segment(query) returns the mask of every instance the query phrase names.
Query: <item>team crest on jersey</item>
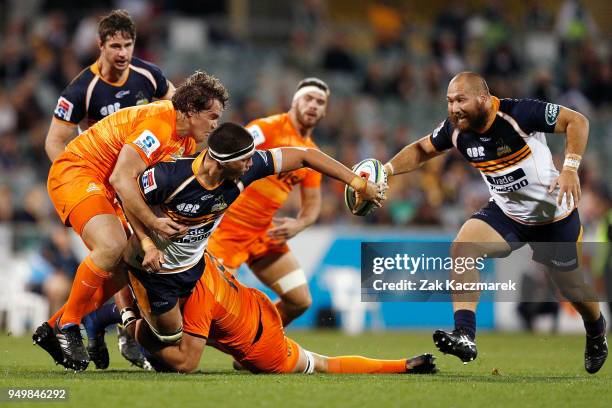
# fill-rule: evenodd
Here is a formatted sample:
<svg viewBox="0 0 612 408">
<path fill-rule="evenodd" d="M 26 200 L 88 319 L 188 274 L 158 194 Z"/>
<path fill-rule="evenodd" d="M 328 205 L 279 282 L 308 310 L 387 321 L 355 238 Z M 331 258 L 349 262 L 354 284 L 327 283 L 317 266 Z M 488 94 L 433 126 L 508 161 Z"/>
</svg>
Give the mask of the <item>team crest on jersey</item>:
<svg viewBox="0 0 612 408">
<path fill-rule="evenodd" d="M 142 91 L 139 91 L 136 96 L 136 105 L 144 105 L 149 103 L 149 101 L 146 97 Z"/>
<path fill-rule="evenodd" d="M 545 119 L 547 124 L 552 126 L 556 123 L 560 110 L 559 105 L 550 103 L 547 103 L 546 107 L 545 108 Z"/>
<path fill-rule="evenodd" d="M 224 197 L 223 196 L 219 196 L 215 199 L 215 203 L 211 208 L 211 212 L 219 212 L 225 210 L 228 206 L 228 204 L 224 201 Z"/>
<path fill-rule="evenodd" d="M 57 117 L 65 121 L 69 121 L 73 110 L 74 105 L 64 97 L 59 97 L 56 108 L 54 112 Z"/>
<path fill-rule="evenodd" d="M 171 158 L 176 161 L 177 160 L 183 156 L 185 149 L 186 148 L 182 147 L 175 153 L 170 154 Z"/>
<path fill-rule="evenodd" d="M 497 156 L 500 157 L 510 154 L 512 152 L 511 148 L 507 145 L 506 144 L 502 144 L 502 145 L 497 147 Z"/>
<path fill-rule="evenodd" d="M 146 170 L 142 175 L 141 184 L 143 188 L 143 192 L 146 194 L 156 189 L 157 187 L 155 176 L 154 171 L 155 173 L 155 168 L 153 168 Z"/>
<path fill-rule="evenodd" d="M 148 130 L 144 130 L 138 138 L 133 143 L 138 146 L 145 154 L 148 157 L 150 157 L 152 153 L 156 151 L 161 145 L 159 141 L 152 132 Z"/>
<path fill-rule="evenodd" d="M 444 125 L 444 122 L 445 121 L 441 122 L 437 128 L 436 127 L 432 133 L 432 137 L 434 138 L 437 137 L 440 131 Z"/>
</svg>

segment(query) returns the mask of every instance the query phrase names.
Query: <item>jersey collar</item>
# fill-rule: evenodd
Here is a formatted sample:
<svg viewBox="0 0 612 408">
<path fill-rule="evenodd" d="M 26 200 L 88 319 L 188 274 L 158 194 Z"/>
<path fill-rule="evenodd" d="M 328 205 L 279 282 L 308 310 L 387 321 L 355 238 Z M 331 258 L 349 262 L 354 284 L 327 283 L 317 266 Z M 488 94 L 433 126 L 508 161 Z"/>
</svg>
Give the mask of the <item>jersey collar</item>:
<svg viewBox="0 0 612 408">
<path fill-rule="evenodd" d="M 491 96 L 492 107 L 493 113 L 491 116 L 484 129 L 481 133 L 484 133 L 488 131 L 497 117 L 497 113 L 499 110 L 500 102 L 499 98 L 495 97 L 496 96 Z"/>
<path fill-rule="evenodd" d="M 199 178 L 198 177 L 198 173 L 202 165 L 208 149 L 204 149 L 201 153 L 199 153 L 192 163 L 192 170 L 195 178 L 202 187 L 208 190 L 213 190 L 217 188 L 222 184 L 224 180 L 223 180 L 216 185 L 209 185 Z"/>
</svg>

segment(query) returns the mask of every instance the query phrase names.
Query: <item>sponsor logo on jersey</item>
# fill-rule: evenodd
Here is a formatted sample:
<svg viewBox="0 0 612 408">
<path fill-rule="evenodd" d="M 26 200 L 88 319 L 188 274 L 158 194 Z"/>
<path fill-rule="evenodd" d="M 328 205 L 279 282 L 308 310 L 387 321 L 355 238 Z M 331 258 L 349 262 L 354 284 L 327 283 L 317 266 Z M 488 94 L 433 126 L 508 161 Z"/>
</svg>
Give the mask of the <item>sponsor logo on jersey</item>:
<svg viewBox="0 0 612 408">
<path fill-rule="evenodd" d="M 92 182 L 93 183 L 89 183 L 88 188 L 87 186 L 86 192 L 101 191 L 101 188 L 96 184 Z"/>
<path fill-rule="evenodd" d="M 70 120 L 74 105 L 64 97 L 60 97 L 58 100 L 55 111 L 54 112 L 57 117 L 61 119 L 66 121 L 70 121 Z"/>
<path fill-rule="evenodd" d="M 161 145 L 159 141 L 152 132 L 148 130 L 144 130 L 138 138 L 133 143 L 138 146 L 145 154 L 147 157 L 151 157 L 151 154 L 157 150 Z"/>
<path fill-rule="evenodd" d="M 559 105 L 550 103 L 547 103 L 546 107 L 545 108 L 545 119 L 547 124 L 552 126 L 552 125 L 556 124 L 557 119 L 560 111 Z"/>
<path fill-rule="evenodd" d="M 115 94 L 115 98 L 120 99 L 130 94 L 130 90 L 121 90 Z"/>
<path fill-rule="evenodd" d="M 256 151 L 261 157 L 266 165 L 268 164 L 268 158 L 265 152 L 261 151 Z"/>
<path fill-rule="evenodd" d="M 470 147 L 466 148 L 466 153 L 470 158 L 475 159 L 479 159 L 484 157 L 485 155 L 485 150 L 483 146 L 477 146 L 475 147 Z"/>
<path fill-rule="evenodd" d="M 205 195 L 201 197 L 201 201 L 205 201 L 210 199 L 214 197 L 214 195 L 212 194 L 208 194 L 206 195 Z"/>
<path fill-rule="evenodd" d="M 247 129 L 251 134 L 253 138 L 254 142 L 256 146 L 263 143 L 265 141 L 265 137 L 263 132 L 261 128 L 257 125 L 253 125 L 248 127 L 247 128 Z"/>
<path fill-rule="evenodd" d="M 434 138 L 437 137 L 444 124 L 444 120 L 443 122 L 441 122 L 437 128 L 436 127 L 432 133 L 432 137 Z"/>
<path fill-rule="evenodd" d="M 481 137 L 479 138 L 481 142 L 487 142 L 491 141 L 491 137 Z"/>
<path fill-rule="evenodd" d="M 526 174 L 523 169 L 519 168 L 507 174 L 500 176 L 493 176 L 485 175 L 486 178 L 492 190 L 499 193 L 506 192 L 511 192 L 516 191 L 529 184 L 527 179 Z"/>
<path fill-rule="evenodd" d="M 152 168 L 147 170 L 142 174 L 141 179 L 141 183 L 143 190 L 144 193 L 146 194 L 156 189 L 157 187 L 155 176 L 155 168 Z"/>
</svg>

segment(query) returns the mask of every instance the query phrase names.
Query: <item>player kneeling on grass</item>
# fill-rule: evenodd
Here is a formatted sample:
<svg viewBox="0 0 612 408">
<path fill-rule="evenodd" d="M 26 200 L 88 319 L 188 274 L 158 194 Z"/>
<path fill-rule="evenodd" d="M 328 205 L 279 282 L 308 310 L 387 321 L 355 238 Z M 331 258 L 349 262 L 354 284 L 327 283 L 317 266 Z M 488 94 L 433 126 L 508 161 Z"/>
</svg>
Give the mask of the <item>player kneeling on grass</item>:
<svg viewBox="0 0 612 408">
<path fill-rule="evenodd" d="M 244 368 L 254 373 L 401 373 L 428 374 L 437 372 L 432 354 L 424 354 L 410 359 L 388 360 L 371 359 L 359 356 L 326 357 L 306 350 L 285 335 L 280 315 L 277 309 L 267 296 L 258 290 L 244 286 L 212 256 L 206 253 L 202 276 L 198 280 L 192 293 L 185 302 L 183 308 L 183 337 L 173 345 L 161 341 L 148 324 L 141 319 L 127 327 L 146 350 L 146 356 L 156 370 L 189 373 L 197 370 L 204 347 L 208 344 L 231 356 Z"/>
<path fill-rule="evenodd" d="M 168 239 L 146 229 L 132 213 L 126 212 L 135 232 L 128 245 L 125 259 L 130 268 L 130 284 L 136 297 L 141 314 L 156 337 L 163 343 L 172 344 L 180 341 L 183 331 L 178 299 L 189 296 L 205 269 L 206 259 L 203 255 L 209 238 L 219 223 L 225 212 L 247 186 L 256 180 L 278 173 L 309 167 L 352 186 L 361 193 L 362 199 L 374 201 L 378 206 L 385 197 L 386 185 L 367 182 L 340 163 L 316 149 L 291 147 L 257 151 L 251 134 L 239 124 L 225 123 L 211 133 L 208 140 L 209 148 L 196 156 L 158 164 L 145 171 L 140 179 L 140 189 L 146 203 L 155 211 L 188 227 L 187 234 L 179 238 Z M 125 308 L 122 312 L 122 320 L 126 326 L 135 318 L 133 311 Z"/>
</svg>

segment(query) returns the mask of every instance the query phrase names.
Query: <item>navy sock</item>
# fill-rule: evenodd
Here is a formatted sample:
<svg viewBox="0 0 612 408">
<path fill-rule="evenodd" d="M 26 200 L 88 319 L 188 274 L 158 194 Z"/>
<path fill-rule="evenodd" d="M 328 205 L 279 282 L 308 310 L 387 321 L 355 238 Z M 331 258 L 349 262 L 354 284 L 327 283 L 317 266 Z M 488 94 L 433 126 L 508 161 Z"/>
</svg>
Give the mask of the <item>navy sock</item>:
<svg viewBox="0 0 612 408">
<path fill-rule="evenodd" d="M 469 310 L 461 309 L 463 310 L 458 310 L 454 313 L 455 329 L 462 329 L 473 339 L 475 338 L 476 328 L 476 316 L 473 311 Z"/>
<path fill-rule="evenodd" d="M 88 337 L 88 338 L 92 338 L 103 333 L 106 327 L 112 324 L 121 323 L 121 317 L 116 305 L 113 303 L 108 303 L 86 316 L 83 321 Z"/>
<path fill-rule="evenodd" d="M 604 333 L 606 328 L 605 321 L 603 314 L 600 313 L 599 319 L 593 322 L 583 321 L 586 332 L 589 337 L 596 337 Z"/>
</svg>

